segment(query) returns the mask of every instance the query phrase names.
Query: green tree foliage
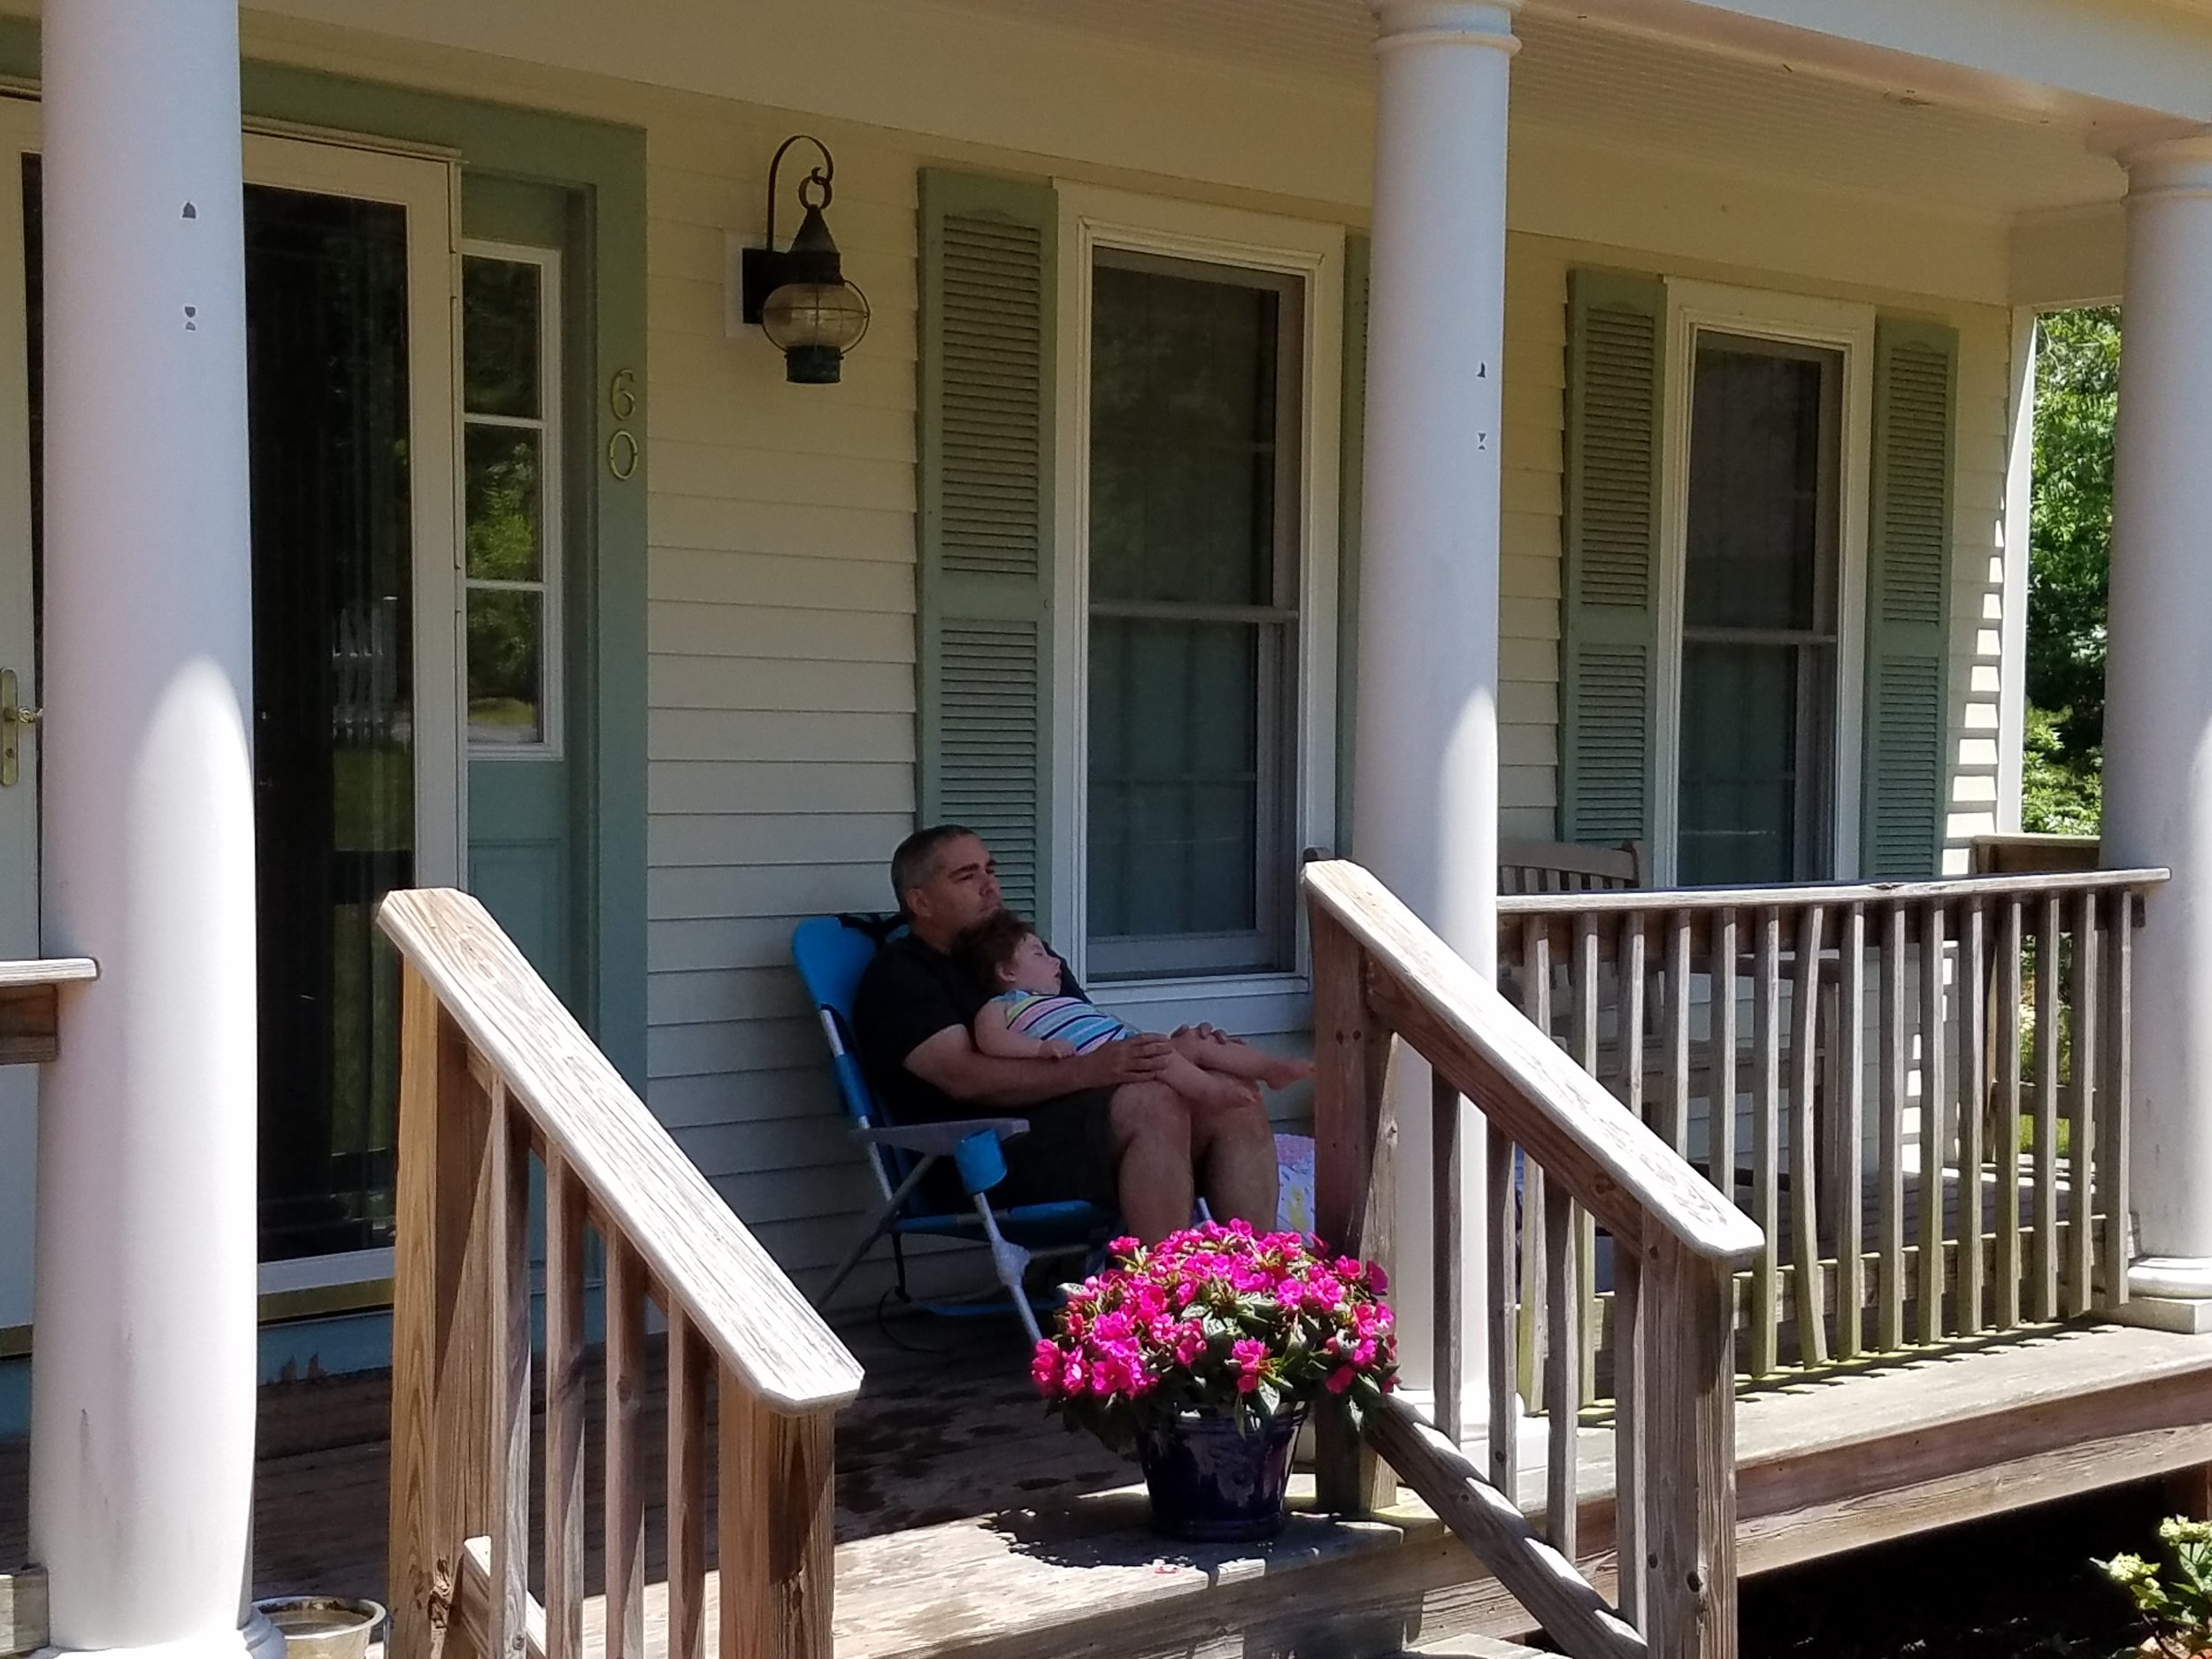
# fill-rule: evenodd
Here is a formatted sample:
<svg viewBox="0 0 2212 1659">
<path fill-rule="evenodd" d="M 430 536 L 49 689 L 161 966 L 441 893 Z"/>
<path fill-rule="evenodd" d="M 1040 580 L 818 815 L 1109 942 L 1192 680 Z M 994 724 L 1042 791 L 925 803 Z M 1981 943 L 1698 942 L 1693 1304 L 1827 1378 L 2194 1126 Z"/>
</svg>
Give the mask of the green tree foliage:
<svg viewBox="0 0 2212 1659">
<path fill-rule="evenodd" d="M 2113 439 L 2120 349 L 2120 314 L 2115 307 L 2050 313 L 2038 330 L 2026 678 L 2028 716 L 2023 823 L 2029 830 L 2094 833 L 2100 802 L 2112 495 Z"/>
</svg>

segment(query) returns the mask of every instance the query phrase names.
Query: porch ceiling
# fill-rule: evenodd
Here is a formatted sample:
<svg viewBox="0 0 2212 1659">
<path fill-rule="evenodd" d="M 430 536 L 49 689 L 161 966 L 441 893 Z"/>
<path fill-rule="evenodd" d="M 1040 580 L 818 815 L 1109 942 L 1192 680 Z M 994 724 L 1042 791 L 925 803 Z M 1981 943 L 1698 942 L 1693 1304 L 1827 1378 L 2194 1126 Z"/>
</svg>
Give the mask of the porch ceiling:
<svg viewBox="0 0 2212 1659">
<path fill-rule="evenodd" d="M 2030 212 L 2117 200 L 2124 176 L 2108 152 L 2124 143 L 2173 129 L 2173 123 L 2127 106 L 1998 81 L 1956 68 L 1659 0 L 1639 0 L 1632 12 L 1611 0 L 1536 1 L 1521 12 L 1512 92 L 1515 123 L 1571 141 L 1659 151 L 1831 189 L 1868 192 L 1994 214 Z M 1300 80 L 1363 88 L 1372 80 L 1372 24 L 1364 0 L 938 0 L 956 8 L 1154 48 L 1170 41 L 1192 57 Z"/>
</svg>

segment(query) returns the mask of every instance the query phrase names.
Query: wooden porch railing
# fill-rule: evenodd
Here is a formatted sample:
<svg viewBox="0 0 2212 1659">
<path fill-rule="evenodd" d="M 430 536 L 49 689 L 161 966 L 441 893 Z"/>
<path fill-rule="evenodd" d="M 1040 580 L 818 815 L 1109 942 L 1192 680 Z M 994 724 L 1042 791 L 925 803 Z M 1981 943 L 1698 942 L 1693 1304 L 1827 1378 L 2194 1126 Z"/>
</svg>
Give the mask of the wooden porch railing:
<svg viewBox="0 0 2212 1659">
<path fill-rule="evenodd" d="M 58 1057 L 58 1000 L 60 987 L 96 979 L 97 965 L 87 957 L 0 961 L 0 1065 L 47 1064 Z"/>
<path fill-rule="evenodd" d="M 1357 865 L 1332 861 L 1305 868 L 1314 949 L 1317 1219 L 1325 1237 L 1388 1263 L 1394 1244 L 1433 1253 L 1436 1423 L 1394 1398 L 1364 1447 L 1325 1417 L 1317 1476 L 1325 1506 L 1361 1511 L 1395 1495 L 1381 1461 L 1412 1486 L 1576 1659 L 1720 1659 L 1735 1647 L 1732 1276 L 1760 1252 L 1760 1232 Z M 1584 1362 L 1574 1216 L 1594 1215 L 1615 1240 L 1617 1606 L 1609 1606 L 1576 1568 L 1579 1379 Z M 1485 1321 L 1489 1341 L 1486 1468 L 1461 1450 L 1466 1363 L 1459 1322 L 1462 1249 L 1458 1167 L 1463 1095 L 1483 1111 L 1487 1139 Z M 1426 1060 L 1433 1075 L 1435 1223 L 1432 1240 L 1392 1240 L 1394 1141 L 1386 1077 L 1394 1038 Z M 1518 1507 L 1517 1348 L 1529 1340 L 1518 1314 L 1529 1294 L 1513 1271 L 1522 1240 L 1532 1240 L 1541 1271 L 1532 1340 L 1548 1361 L 1550 1406 L 1543 1533 L 1534 1532 Z"/>
<path fill-rule="evenodd" d="M 2024 874 L 1896 884 L 1536 895 L 1501 900 L 1500 976 L 1529 1018 L 1758 1224 L 1768 1243 L 1738 1288 L 1752 1376 L 2115 1309 L 2126 1298 L 2128 1088 L 2133 937 L 2144 898 L 2167 872 L 2142 870 Z M 1585 1364 L 1574 1381 L 1584 1405 L 1599 1397 L 1619 1299 L 1584 1272 Z M 1602 1249 L 1585 1217 L 1576 1255 L 1586 1266 Z M 1539 1271 L 1525 1249 L 1524 1279 Z"/>
<path fill-rule="evenodd" d="M 579 1659 L 582 1650 L 587 1414 L 584 1379 L 587 1232 L 603 1246 L 606 1410 L 595 1448 L 603 1479 L 605 1659 L 644 1659 L 646 1337 L 649 1305 L 666 1325 L 667 1654 L 695 1659 L 707 1651 L 706 1508 L 710 1451 L 718 1470 L 719 1653 L 723 1659 L 826 1659 L 830 1653 L 832 1420 L 859 1387 L 861 1369 L 473 898 L 455 891 L 417 890 L 391 894 L 379 920 L 404 958 L 395 1311 L 389 1588 L 394 1659 L 478 1650 L 494 1659 Z M 533 1595 L 529 1570 L 533 1435 L 532 1203 L 534 1164 L 543 1168 L 544 1303 L 543 1596 Z M 710 1448 L 709 1393 L 719 1405 Z"/>
</svg>

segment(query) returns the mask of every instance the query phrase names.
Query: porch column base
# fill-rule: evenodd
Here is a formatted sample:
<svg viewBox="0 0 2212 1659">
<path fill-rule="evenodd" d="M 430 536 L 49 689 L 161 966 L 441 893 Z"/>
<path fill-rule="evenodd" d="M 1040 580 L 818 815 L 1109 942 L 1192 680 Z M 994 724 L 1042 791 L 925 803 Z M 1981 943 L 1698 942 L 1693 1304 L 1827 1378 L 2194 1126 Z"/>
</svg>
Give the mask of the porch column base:
<svg viewBox="0 0 2212 1659">
<path fill-rule="evenodd" d="M 243 1628 L 204 1637 L 140 1647 L 88 1650 L 50 1646 L 37 1650 L 31 1659 L 282 1659 L 287 1650 L 282 1634 L 268 1618 L 257 1612 L 252 1612 Z"/>
<path fill-rule="evenodd" d="M 2117 1316 L 2122 1323 L 2186 1334 L 2212 1334 L 2212 1259 L 2173 1256 L 2143 1256 L 2132 1263 L 2128 1271 L 2128 1301 Z"/>
</svg>

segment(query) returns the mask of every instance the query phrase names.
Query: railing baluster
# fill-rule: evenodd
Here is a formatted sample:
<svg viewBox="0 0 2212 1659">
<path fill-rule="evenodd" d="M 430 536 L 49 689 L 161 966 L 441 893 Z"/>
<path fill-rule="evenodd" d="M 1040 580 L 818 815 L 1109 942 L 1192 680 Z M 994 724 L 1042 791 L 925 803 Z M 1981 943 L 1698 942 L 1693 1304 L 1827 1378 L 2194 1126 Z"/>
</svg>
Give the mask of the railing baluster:
<svg viewBox="0 0 2212 1659">
<path fill-rule="evenodd" d="M 682 1310 L 672 1309 L 668 1315 L 667 1363 L 666 1528 L 668 1564 L 667 1597 L 667 1659 L 705 1659 L 706 1506 L 707 1441 L 706 1396 L 712 1381 L 707 1350 L 695 1328 Z"/>
<path fill-rule="evenodd" d="M 1693 918 L 1687 912 L 1675 912 L 1669 924 L 1668 940 L 1664 1069 L 1666 1082 L 1665 1119 L 1662 1133 L 1670 1148 L 1686 1160 L 1689 1151 L 1690 1034 L 1693 1002 L 1691 979 Z"/>
<path fill-rule="evenodd" d="M 1984 1133 L 1990 1116 L 1987 1054 L 1990 1009 L 1986 971 L 1987 923 L 1984 902 L 1977 896 L 1962 911 L 1959 948 L 1960 985 L 1958 998 L 1960 1036 L 1959 1099 L 1960 1168 L 1956 1310 L 1960 1333 L 1978 1335 L 1985 1327 L 1985 1170 L 1987 1160 Z"/>
<path fill-rule="evenodd" d="M 1755 1378 L 1769 1375 L 1778 1368 L 1778 1260 L 1782 1244 L 1778 1214 L 1778 1148 L 1781 1079 L 1780 912 L 1770 905 L 1758 914 L 1754 973 L 1754 1103 L 1752 1125 L 1752 1183 L 1750 1211 L 1768 1243 L 1754 1262 L 1750 1283 L 1750 1372 Z"/>
<path fill-rule="evenodd" d="M 1432 1373 L 1436 1427 L 1455 1445 L 1463 1441 L 1464 1362 L 1464 1312 L 1462 1305 L 1463 1233 L 1463 1190 L 1461 1142 L 1462 1100 L 1457 1091 L 1439 1073 L 1432 1073 Z"/>
<path fill-rule="evenodd" d="M 1822 906 L 1811 903 L 1801 910 L 1797 931 L 1793 1015 L 1793 1083 L 1789 1134 L 1798 1363 L 1809 1366 L 1824 1363 L 1828 1355 L 1818 1220 L 1816 1159 L 1819 1064 L 1818 1034 L 1825 912 Z M 1780 1240 L 1770 1239 L 1768 1255 L 1778 1253 Z"/>
<path fill-rule="evenodd" d="M 644 1644 L 644 1594 L 646 1584 L 645 1502 L 641 1464 L 641 1426 L 644 1372 L 645 1283 L 634 1248 L 618 1233 L 603 1226 L 605 1248 L 604 1439 L 603 1538 L 605 1659 L 647 1659 Z"/>
<path fill-rule="evenodd" d="M 1994 1325 L 1999 1331 L 2016 1328 L 2022 1322 L 2023 1229 L 2019 1151 L 2023 1087 L 2022 1036 L 2024 913 L 2022 900 L 2015 895 L 2004 903 L 1999 953 L 1995 1065 L 1998 1079 L 1993 1153 L 1997 1171 L 1997 1238 Z"/>
<path fill-rule="evenodd" d="M 585 1196 L 565 1157 L 549 1148 L 546 1159 L 545 1202 L 546 1370 L 544 1546 L 548 1659 L 581 1659 L 584 1586 L 584 1440 L 587 1407 L 584 1369 Z"/>
<path fill-rule="evenodd" d="M 2100 1041 L 2100 962 L 2097 895 L 2085 890 L 2077 899 L 2070 1001 L 2072 1043 L 2069 1098 L 2071 1122 L 2068 1168 L 2070 1223 L 2067 1311 L 2075 1317 L 2090 1312 L 2095 1299 L 2093 1163 Z"/>
<path fill-rule="evenodd" d="M 491 1352 L 492 1408 L 491 1440 L 497 1461 L 491 1481 L 488 1647 L 491 1659 L 521 1659 L 526 1642 L 528 1595 L 532 1338 L 529 1269 L 530 1140 L 502 1083 L 495 1077 L 483 1097 L 488 1118 L 487 1230 L 492 1241 Z"/>
<path fill-rule="evenodd" d="M 1577 1431 L 1582 1393 L 1580 1372 L 1580 1336 L 1577 1326 L 1581 1293 L 1573 1244 L 1579 1211 L 1563 1190 L 1547 1194 L 1544 1240 L 1549 1304 L 1548 1323 L 1552 1346 L 1546 1377 L 1546 1404 L 1549 1445 L 1547 1470 L 1547 1538 L 1571 1562 L 1577 1553 Z"/>
<path fill-rule="evenodd" d="M 1921 1341 L 1934 1344 L 1943 1334 L 1943 1294 L 1945 1280 L 1945 1170 L 1949 1113 L 1947 1086 L 1945 993 L 1946 912 L 1942 905 L 1931 902 L 1922 913 L 1921 971 L 1922 1099 L 1918 1189 L 1919 1207 L 1918 1326 Z"/>
<path fill-rule="evenodd" d="M 2130 1206 L 2129 1185 L 2132 966 L 2135 895 L 2124 889 L 2108 895 L 2104 1052 L 2107 1070 L 2099 1101 L 2097 1182 L 2103 1231 L 2100 1303 L 2101 1310 L 2116 1313 L 2128 1301 Z"/>
<path fill-rule="evenodd" d="M 1493 1484 L 1517 1502 L 1518 1363 L 1516 1345 L 1519 1310 L 1516 1304 L 1517 1217 L 1516 1213 L 1515 1145 L 1502 1130 L 1492 1125 L 1486 1130 L 1486 1302 L 1489 1318 L 1488 1385 L 1488 1473 Z"/>
<path fill-rule="evenodd" d="M 1574 1242 L 1578 1299 L 1567 1304 L 1575 1340 L 1579 1391 L 1577 1407 L 1594 1401 L 1601 1310 L 1596 1291 L 1594 1221 L 1586 1210 L 1575 1207 Z M 1601 984 L 1600 945 L 1595 916 L 1586 911 L 1578 918 L 1574 967 L 1574 1039 L 1576 1061 L 1592 1078 L 1600 1078 L 1599 1020 Z"/>
<path fill-rule="evenodd" d="M 1770 904 L 1759 915 L 1759 941 L 1752 970 L 1752 1217 L 1769 1242 L 1752 1265 L 1752 1376 L 1769 1376 L 1781 1361 L 1781 1343 L 1777 1333 L 1777 1267 L 1783 1246 L 1781 1225 L 1781 1171 L 1778 1171 L 1783 1086 L 1783 914 Z"/>
<path fill-rule="evenodd" d="M 2034 1178 L 2033 1318 L 2041 1323 L 2058 1317 L 2059 1247 L 2057 1230 L 2058 1110 L 2058 1002 L 2061 902 L 2055 895 L 2047 896 L 2040 910 L 2036 959 Z"/>
<path fill-rule="evenodd" d="M 1519 1298 L 1521 1394 L 1532 1406 L 1547 1397 L 1546 1377 L 1549 1295 L 1545 1270 L 1546 1192 L 1533 1164 L 1523 1157 Z M 1542 918 L 1531 918 L 1525 926 L 1524 958 L 1528 1015 L 1548 1042 L 1551 1040 L 1551 956 L 1549 927 Z"/>
<path fill-rule="evenodd" d="M 1865 1076 L 1863 969 L 1866 941 L 1866 918 L 1863 904 L 1853 903 L 1843 918 L 1837 1005 L 1840 1086 L 1835 1109 L 1840 1123 L 1835 1140 L 1836 1171 L 1833 1183 L 1839 1272 L 1837 1296 L 1837 1352 L 1843 1358 L 1855 1357 L 1864 1348 L 1863 1311 L 1866 1295 L 1863 1257 L 1863 1106 Z"/>
<path fill-rule="evenodd" d="M 1622 919 L 1617 957 L 1620 987 L 1620 1006 L 1617 1035 L 1624 1103 L 1640 1121 L 1645 1120 L 1645 1032 L 1647 1000 L 1647 949 L 1644 916 L 1633 912 Z"/>
<path fill-rule="evenodd" d="M 1905 913 L 1901 904 L 1884 905 L 1885 931 L 1881 954 L 1880 1013 L 1882 1055 L 1878 1232 L 1878 1340 L 1882 1349 L 1893 1352 L 1904 1346 L 1904 1122 L 1909 1055 L 1905 1022 Z"/>
<path fill-rule="evenodd" d="M 1614 1261 L 1614 1362 L 1616 1503 L 1616 1553 L 1618 1579 L 1617 1603 L 1624 1620 L 1641 1629 L 1645 1614 L 1645 1556 L 1648 1547 L 1646 1512 L 1651 1474 L 1645 1427 L 1647 1397 L 1648 1334 L 1643 1320 L 1641 1247 L 1621 1248 L 1617 1240 Z"/>
<path fill-rule="evenodd" d="M 1711 1180 L 1731 1204 L 1736 1202 L 1737 951 L 1738 935 L 1736 911 L 1725 908 L 1713 916 L 1711 939 L 1711 1001 L 1709 1015 L 1713 1081 L 1709 1107 L 1708 1140 L 1709 1170 Z"/>
</svg>

